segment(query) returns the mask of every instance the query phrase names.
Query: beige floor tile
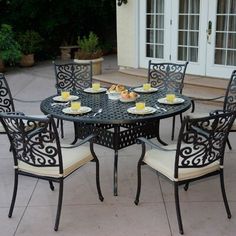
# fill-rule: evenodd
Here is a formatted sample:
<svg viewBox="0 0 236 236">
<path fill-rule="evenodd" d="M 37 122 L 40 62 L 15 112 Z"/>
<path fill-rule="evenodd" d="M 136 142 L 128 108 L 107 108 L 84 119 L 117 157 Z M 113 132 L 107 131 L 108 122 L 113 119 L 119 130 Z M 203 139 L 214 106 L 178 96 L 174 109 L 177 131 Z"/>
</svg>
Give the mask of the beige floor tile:
<svg viewBox="0 0 236 236">
<path fill-rule="evenodd" d="M 186 202 L 180 204 L 181 211 L 184 230 L 185 235 L 198 236 L 212 235 L 217 236 L 227 235 L 228 236 L 234 236 L 236 228 L 236 218 L 234 217 L 229 220 L 227 217 L 226 212 L 224 206 L 222 202 L 198 202 L 186 203 Z M 177 218 L 175 210 L 175 203 L 166 203 L 167 211 L 170 222 L 171 228 L 173 235 L 179 235 L 178 228 Z M 236 203 L 231 203 L 230 205 L 233 216 L 236 214 Z"/>
</svg>

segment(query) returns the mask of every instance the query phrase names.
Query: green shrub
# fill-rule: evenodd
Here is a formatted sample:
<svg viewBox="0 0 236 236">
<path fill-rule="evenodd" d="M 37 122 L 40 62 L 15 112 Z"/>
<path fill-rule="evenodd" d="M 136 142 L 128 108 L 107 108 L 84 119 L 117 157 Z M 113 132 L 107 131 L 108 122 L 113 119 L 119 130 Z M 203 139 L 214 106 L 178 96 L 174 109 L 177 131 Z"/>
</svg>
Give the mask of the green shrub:
<svg viewBox="0 0 236 236">
<path fill-rule="evenodd" d="M 14 33 L 11 26 L 6 24 L 2 24 L 0 30 L 0 60 L 1 58 L 3 62 L 8 63 L 11 65 L 13 65 L 20 60 L 21 56 L 20 46 L 14 38 Z"/>
<path fill-rule="evenodd" d="M 85 36 L 81 39 L 79 36 L 77 42 L 79 46 L 78 57 L 80 59 L 93 59 L 98 58 L 102 56 L 102 50 L 100 49 L 97 35 L 92 32 L 91 31 L 88 37 L 85 37 Z"/>
<path fill-rule="evenodd" d="M 42 43 L 43 39 L 42 38 L 39 34 L 38 32 L 27 30 L 27 31 L 23 33 L 19 33 L 18 36 L 18 40 L 17 40 L 20 45 L 22 53 L 26 55 L 31 54 L 33 54 L 38 51 L 42 48 Z"/>
</svg>

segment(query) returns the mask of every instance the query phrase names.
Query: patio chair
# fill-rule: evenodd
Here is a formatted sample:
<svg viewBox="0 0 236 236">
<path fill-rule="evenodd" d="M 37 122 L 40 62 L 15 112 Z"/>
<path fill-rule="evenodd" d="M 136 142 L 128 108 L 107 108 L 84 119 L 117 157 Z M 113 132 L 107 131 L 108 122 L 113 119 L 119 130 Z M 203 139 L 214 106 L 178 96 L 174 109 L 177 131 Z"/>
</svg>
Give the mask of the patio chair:
<svg viewBox="0 0 236 236">
<path fill-rule="evenodd" d="M 61 91 L 64 90 L 70 91 L 71 93 L 75 93 L 78 91 L 91 87 L 92 83 L 92 62 L 86 63 L 77 63 L 72 61 L 70 62 L 57 62 L 53 61 L 55 72 L 56 84 L 57 94 L 60 95 Z M 60 122 L 61 130 L 61 138 L 65 137 L 64 136 L 63 124 L 63 120 L 58 119 L 57 126 L 58 127 Z"/>
<path fill-rule="evenodd" d="M 179 231 L 182 235 L 184 233 L 180 209 L 178 187 L 183 184 L 188 184 L 190 182 L 216 175 L 220 175 L 220 181 L 222 194 L 228 218 L 231 218 L 231 214 L 227 200 L 224 184 L 224 160 L 225 146 L 229 131 L 235 119 L 236 112 L 223 113 L 196 119 L 191 119 L 188 117 L 183 120 L 179 134 L 177 145 L 159 146 L 144 138 L 139 138 L 138 140 L 142 145 L 142 153 L 138 162 L 137 171 L 138 180 L 135 204 L 138 205 L 139 201 L 141 186 L 141 165 L 146 164 L 166 177 L 174 183 L 174 189 L 177 218 L 179 227 Z M 152 149 L 146 151 L 146 144 L 150 145 Z"/>
<path fill-rule="evenodd" d="M 155 63 L 150 60 L 149 59 L 148 72 L 148 83 L 150 83 L 152 87 L 154 87 L 159 89 L 163 89 L 167 91 L 182 93 L 182 92 L 184 85 L 184 79 L 186 70 L 188 63 L 187 61 L 185 64 L 165 63 Z M 175 116 L 173 116 L 172 129 L 171 139 L 173 140 L 174 138 L 175 124 Z M 180 115 L 180 118 L 182 122 L 182 115 Z"/>
<path fill-rule="evenodd" d="M 223 109 L 225 111 L 235 111 L 236 109 L 236 70 L 234 70 L 231 75 L 226 91 L 225 96 L 215 97 L 217 98 L 205 99 L 196 99 L 194 100 L 205 101 L 211 101 L 219 99 L 223 97 L 224 98 Z M 195 112 L 187 115 L 191 118 L 197 118 L 201 117 L 206 116 L 209 114 L 207 113 L 199 113 Z M 236 132 L 236 120 L 233 124 L 231 130 L 230 128 L 230 132 Z M 229 139 L 227 139 L 227 143 L 230 150 L 232 149 Z"/>
<path fill-rule="evenodd" d="M 93 149 L 93 143 L 94 135 L 90 135 L 75 146 L 68 145 L 63 147 L 61 146 L 54 120 L 52 117 L 40 118 L 21 115 L 14 113 L 0 113 L 0 117 L 8 136 L 13 152 L 15 176 L 13 194 L 10 208 L 8 216 L 11 217 L 13 212 L 17 193 L 18 183 L 18 176 L 21 175 L 45 180 L 49 181 L 51 190 L 54 190 L 54 182 L 59 183 L 59 193 L 57 210 L 54 230 L 58 231 L 62 205 L 63 193 L 64 179 L 82 166 L 91 161 L 96 163 L 96 182 L 98 195 L 100 200 L 103 201 L 103 198 L 100 187 L 99 174 L 99 162 Z M 90 146 L 84 146 L 85 142 L 90 142 Z"/>
</svg>

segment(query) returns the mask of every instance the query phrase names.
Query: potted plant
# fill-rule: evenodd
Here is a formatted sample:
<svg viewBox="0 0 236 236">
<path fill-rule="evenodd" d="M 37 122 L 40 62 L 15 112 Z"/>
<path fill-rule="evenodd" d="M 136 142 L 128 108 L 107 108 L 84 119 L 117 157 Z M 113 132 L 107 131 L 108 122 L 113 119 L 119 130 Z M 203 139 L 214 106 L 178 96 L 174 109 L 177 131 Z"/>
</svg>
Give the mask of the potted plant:
<svg viewBox="0 0 236 236">
<path fill-rule="evenodd" d="M 103 54 L 101 49 L 100 49 L 98 40 L 99 40 L 96 34 L 92 32 L 91 31 L 88 37 L 85 36 L 81 39 L 82 38 L 78 37 L 78 41 L 79 48 L 78 52 L 75 57 L 79 59 L 74 61 L 83 63 L 89 61 L 87 60 L 92 61 L 93 69 L 93 75 L 96 75 L 101 74 L 102 70 L 102 63 L 103 59 L 102 56 Z"/>
<path fill-rule="evenodd" d="M 34 58 L 34 54 L 41 49 L 41 44 L 43 40 L 39 33 L 31 30 L 27 30 L 27 31 L 19 33 L 18 36 L 18 42 L 20 45 L 22 53 L 23 53 L 20 63 L 21 66 L 30 66 L 34 65 L 35 61 Z"/>
<path fill-rule="evenodd" d="M 21 56 L 20 46 L 14 38 L 14 33 L 11 26 L 7 24 L 2 24 L 0 28 L 0 71 L 3 72 L 5 71 L 5 63 L 8 63 L 10 66 L 14 65 L 20 60 Z"/>
</svg>

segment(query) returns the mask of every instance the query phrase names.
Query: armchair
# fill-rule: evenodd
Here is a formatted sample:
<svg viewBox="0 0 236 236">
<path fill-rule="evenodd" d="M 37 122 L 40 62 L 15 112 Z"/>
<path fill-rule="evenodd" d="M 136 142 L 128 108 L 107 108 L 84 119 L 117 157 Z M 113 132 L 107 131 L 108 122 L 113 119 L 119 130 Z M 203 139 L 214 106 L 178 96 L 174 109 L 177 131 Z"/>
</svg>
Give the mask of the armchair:
<svg viewBox="0 0 236 236">
<path fill-rule="evenodd" d="M 21 114 L 13 113 L 0 113 L 0 119 L 5 129 L 9 139 L 13 154 L 14 164 L 14 175 L 15 173 L 13 194 L 10 208 L 8 216 L 11 217 L 13 212 L 16 199 L 18 184 L 18 176 L 21 175 L 45 180 L 49 182 L 51 190 L 54 190 L 54 182 L 59 183 L 59 190 L 58 203 L 55 223 L 54 230 L 57 231 L 59 226 L 62 204 L 64 180 L 66 178 L 82 166 L 91 161 L 96 163 L 96 182 L 98 195 L 100 200 L 103 201 L 103 198 L 100 187 L 99 172 L 99 162 L 95 154 L 93 147 L 93 139 L 96 137 L 92 135 L 86 138 L 76 145 L 71 147 L 71 145 L 63 147 L 60 143 L 55 123 L 52 117 L 41 118 L 25 116 Z M 90 146 L 82 145 L 87 142 L 90 142 Z"/>
<path fill-rule="evenodd" d="M 137 165 L 137 189 L 135 203 L 138 206 L 141 187 L 141 166 L 146 164 L 166 177 L 173 182 L 174 186 L 175 201 L 177 217 L 179 228 L 179 233 L 184 234 L 180 208 L 178 188 L 181 184 L 185 184 L 185 190 L 187 190 L 188 185 L 190 182 L 216 175 L 220 175 L 220 180 L 222 195 L 228 218 L 231 218 L 231 214 L 226 195 L 224 184 L 224 157 L 225 147 L 229 131 L 230 130 L 235 118 L 236 112 L 228 112 L 196 119 L 191 119 L 188 117 L 183 120 L 179 134 L 177 145 L 163 146 L 161 147 L 144 138 L 138 139 L 138 142 L 142 144 L 142 153 Z M 152 149 L 147 151 L 146 150 L 146 145 L 151 145 Z"/>
<path fill-rule="evenodd" d="M 67 63 L 57 62 L 53 61 L 53 62 L 55 73 L 56 82 L 55 86 L 59 95 L 62 90 L 66 90 L 71 92 L 71 93 L 91 87 L 92 83 L 92 62 L 86 63 L 66 62 Z M 60 122 L 61 130 L 61 138 L 64 138 L 63 122 L 62 120 L 58 120 L 57 125 L 58 127 Z M 73 125 L 76 126 L 76 124 Z"/>
<path fill-rule="evenodd" d="M 167 91 L 170 90 L 174 92 L 182 93 L 182 92 L 184 85 L 184 81 L 185 73 L 187 68 L 188 62 L 184 64 L 166 63 L 155 63 L 150 60 L 149 62 L 148 69 L 148 83 L 151 83 L 151 86 L 156 88 L 163 89 Z M 175 119 L 175 115 L 173 118 L 171 139 L 173 140 L 174 139 Z M 182 117 L 180 114 L 180 118 L 182 122 Z"/>
</svg>

